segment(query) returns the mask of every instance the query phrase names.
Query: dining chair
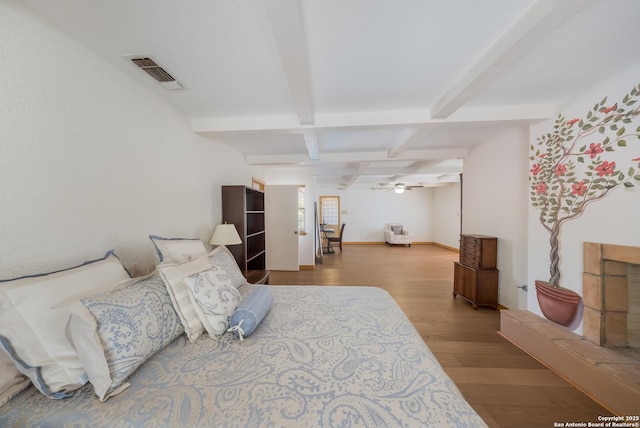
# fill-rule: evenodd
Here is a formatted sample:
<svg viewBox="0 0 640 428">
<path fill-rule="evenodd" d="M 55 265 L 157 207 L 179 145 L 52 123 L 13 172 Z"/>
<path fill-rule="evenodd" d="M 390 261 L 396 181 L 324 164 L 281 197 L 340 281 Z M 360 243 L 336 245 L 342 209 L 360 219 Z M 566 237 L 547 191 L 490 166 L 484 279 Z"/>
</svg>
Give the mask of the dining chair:
<svg viewBox="0 0 640 428">
<path fill-rule="evenodd" d="M 327 239 L 330 244 L 335 243 L 337 243 L 340 250 L 342 253 L 342 243 L 345 225 L 343 222 L 340 228 L 340 232 L 338 236 L 329 236 Z"/>
</svg>

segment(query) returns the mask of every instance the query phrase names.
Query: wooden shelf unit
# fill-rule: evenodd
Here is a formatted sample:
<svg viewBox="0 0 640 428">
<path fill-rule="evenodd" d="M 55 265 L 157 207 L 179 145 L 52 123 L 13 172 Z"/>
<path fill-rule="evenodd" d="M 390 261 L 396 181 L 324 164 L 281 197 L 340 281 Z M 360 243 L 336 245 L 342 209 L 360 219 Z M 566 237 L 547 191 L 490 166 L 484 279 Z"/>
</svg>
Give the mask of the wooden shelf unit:
<svg viewBox="0 0 640 428">
<path fill-rule="evenodd" d="M 229 246 L 228 248 L 234 256 L 240 268 L 247 277 L 249 271 L 258 270 L 262 271 L 266 269 L 265 226 L 264 193 L 259 190 L 244 186 L 239 185 L 235 186 L 222 186 L 222 221 L 227 223 L 234 224 L 242 241 L 242 244 Z"/>
<path fill-rule="evenodd" d="M 497 237 L 469 234 L 460 236 L 460 257 L 459 262 L 454 262 L 454 282 L 453 297 L 460 295 L 472 304 L 474 310 L 479 306 L 489 306 L 496 310 L 498 303 L 498 282 L 499 272 L 496 268 L 497 264 Z"/>
</svg>

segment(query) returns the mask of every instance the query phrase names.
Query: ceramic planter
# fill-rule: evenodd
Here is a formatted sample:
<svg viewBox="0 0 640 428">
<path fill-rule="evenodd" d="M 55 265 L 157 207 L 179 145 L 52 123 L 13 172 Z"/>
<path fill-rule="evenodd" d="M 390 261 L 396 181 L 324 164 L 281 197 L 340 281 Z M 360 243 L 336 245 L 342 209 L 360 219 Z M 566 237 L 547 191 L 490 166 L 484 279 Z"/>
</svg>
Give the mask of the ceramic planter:
<svg viewBox="0 0 640 428">
<path fill-rule="evenodd" d="M 538 301 L 542 312 L 546 318 L 566 327 L 572 324 L 577 314 L 580 302 L 580 296 L 576 293 L 570 290 L 563 289 L 552 287 L 545 281 L 536 280 L 535 283 Z"/>
</svg>

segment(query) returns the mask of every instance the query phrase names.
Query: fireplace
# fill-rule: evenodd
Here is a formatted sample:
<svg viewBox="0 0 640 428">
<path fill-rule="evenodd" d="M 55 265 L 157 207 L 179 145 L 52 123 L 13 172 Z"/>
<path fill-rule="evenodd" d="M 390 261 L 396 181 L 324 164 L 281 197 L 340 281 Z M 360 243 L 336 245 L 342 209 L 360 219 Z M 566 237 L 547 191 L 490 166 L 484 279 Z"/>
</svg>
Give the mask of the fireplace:
<svg viewBox="0 0 640 428">
<path fill-rule="evenodd" d="M 584 308 L 583 327 L 583 334 L 586 339 L 598 345 L 613 348 L 624 348 L 640 352 L 640 247 L 633 247 L 585 242 L 584 250 L 583 297 Z"/>
<path fill-rule="evenodd" d="M 501 310 L 500 334 L 513 343 L 553 370 L 617 415 L 637 414 L 640 401 L 640 333 L 638 321 L 640 317 L 640 248 L 596 243 L 584 243 L 583 304 L 583 335 L 579 335 L 566 328 L 526 310 Z"/>
</svg>

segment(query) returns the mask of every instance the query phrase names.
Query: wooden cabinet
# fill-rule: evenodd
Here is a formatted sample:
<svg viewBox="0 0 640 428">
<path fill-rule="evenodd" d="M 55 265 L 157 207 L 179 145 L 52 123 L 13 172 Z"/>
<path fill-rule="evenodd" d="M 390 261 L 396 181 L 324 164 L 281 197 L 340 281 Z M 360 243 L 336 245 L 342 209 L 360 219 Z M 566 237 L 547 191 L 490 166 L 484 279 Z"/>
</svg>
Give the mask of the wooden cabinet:
<svg viewBox="0 0 640 428">
<path fill-rule="evenodd" d="M 497 253 L 497 238 L 481 235 L 461 235 L 460 242 L 460 262 L 454 262 L 454 284 L 453 297 L 460 295 L 470 302 L 475 310 L 479 306 L 489 306 L 497 309 L 498 286 Z"/>
<path fill-rule="evenodd" d="M 229 246 L 228 248 L 234 256 L 240 268 L 247 277 L 248 271 L 264 271 L 266 267 L 264 194 L 262 191 L 244 186 L 222 186 L 222 221 L 235 225 L 243 244 Z"/>
</svg>

